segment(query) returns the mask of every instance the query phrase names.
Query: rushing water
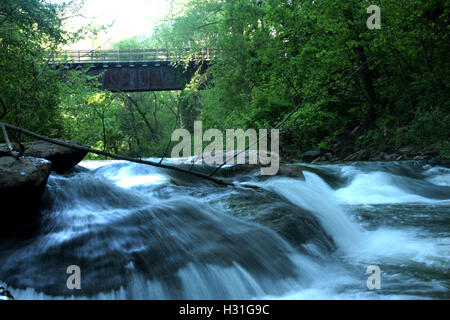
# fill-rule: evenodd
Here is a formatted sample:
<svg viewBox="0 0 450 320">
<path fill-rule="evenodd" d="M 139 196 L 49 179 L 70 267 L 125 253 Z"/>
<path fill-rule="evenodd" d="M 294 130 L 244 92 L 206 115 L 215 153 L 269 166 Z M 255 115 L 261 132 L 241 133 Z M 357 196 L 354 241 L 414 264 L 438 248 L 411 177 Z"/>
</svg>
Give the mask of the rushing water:
<svg viewBox="0 0 450 320">
<path fill-rule="evenodd" d="M 450 233 L 450 169 L 413 162 L 387 163 L 380 162 L 326 165 L 301 165 L 306 180 L 277 177 L 261 179 L 252 172 L 234 172 L 228 179 L 250 182 L 262 186 L 260 190 L 219 186 L 189 176 L 143 165 L 114 161 L 88 161 L 68 175 L 51 175 L 42 203 L 40 229 L 33 235 L 25 239 L 0 243 L 0 279 L 8 283 L 10 290 L 17 299 L 83 298 L 116 299 L 407 299 L 423 298 L 449 299 Z M 66 285 L 68 265 L 78 265 L 81 269 L 81 290 L 68 290 Z M 381 269 L 381 290 L 368 290 L 366 269 L 369 265 L 378 265 Z"/>
</svg>

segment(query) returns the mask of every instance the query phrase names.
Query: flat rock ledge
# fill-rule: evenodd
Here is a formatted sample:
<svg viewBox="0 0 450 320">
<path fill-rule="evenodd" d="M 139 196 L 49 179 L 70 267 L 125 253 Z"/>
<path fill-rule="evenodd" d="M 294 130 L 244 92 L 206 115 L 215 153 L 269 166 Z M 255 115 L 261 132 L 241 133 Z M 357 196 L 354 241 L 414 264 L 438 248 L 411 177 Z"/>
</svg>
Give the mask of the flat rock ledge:
<svg viewBox="0 0 450 320">
<path fill-rule="evenodd" d="M 24 143 L 25 151 L 23 156 L 27 156 L 39 158 L 43 158 L 50 161 L 52 165 L 52 171 L 62 174 L 73 168 L 75 166 L 86 156 L 87 152 L 72 149 L 43 141 L 32 142 Z M 8 154 L 8 152 L 6 144 L 0 144 L 0 156 Z M 59 141 L 75 145 L 82 146 L 73 142 L 64 140 L 59 140 Z"/>
</svg>

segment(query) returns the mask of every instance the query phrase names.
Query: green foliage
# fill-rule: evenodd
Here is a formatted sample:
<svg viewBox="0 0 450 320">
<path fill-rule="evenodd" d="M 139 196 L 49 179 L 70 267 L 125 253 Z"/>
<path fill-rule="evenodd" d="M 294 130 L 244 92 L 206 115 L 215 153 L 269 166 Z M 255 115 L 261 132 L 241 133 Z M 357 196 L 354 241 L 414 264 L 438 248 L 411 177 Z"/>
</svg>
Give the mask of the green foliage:
<svg viewBox="0 0 450 320">
<path fill-rule="evenodd" d="M 195 51 L 208 46 L 216 48 L 217 56 L 209 70 L 209 78 L 206 89 L 200 92 L 201 109 L 200 116 L 206 127 L 227 128 L 267 128 L 273 126 L 297 105 L 302 106 L 284 127 L 282 147 L 286 153 L 296 156 L 307 149 L 319 145 L 328 145 L 335 135 L 362 125 L 367 131 L 366 140 L 397 146 L 412 144 L 423 147 L 448 140 L 449 63 L 448 59 L 449 43 L 448 21 L 449 8 L 444 0 L 425 1 L 387 0 L 381 2 L 382 30 L 369 30 L 365 24 L 369 16 L 365 11 L 372 2 L 352 0 L 340 1 L 276 0 L 254 1 L 250 0 L 210 1 L 191 0 L 175 7 L 169 21 L 160 28 L 160 41 L 180 50 L 188 46 Z"/>
<path fill-rule="evenodd" d="M 12 0 L 1 0 L 0 6 L 0 97 L 2 104 L 2 110 L 0 110 L 0 119 L 51 137 L 64 137 L 66 133 L 64 129 L 64 115 L 59 108 L 66 91 L 71 90 L 72 81 L 61 82 L 61 75 L 59 70 L 52 69 L 48 64 L 54 53 L 64 45 L 74 42 L 89 34 L 90 28 L 86 28 L 73 32 L 67 32 L 61 27 L 66 16 L 73 14 L 80 9 L 79 4 L 74 2 L 62 2 L 54 4 L 41 0 L 30 0 L 26 1 Z"/>
<path fill-rule="evenodd" d="M 146 36 L 134 36 L 136 37 L 128 38 L 116 43 L 113 43 L 111 47 L 116 50 L 133 50 L 140 49 L 157 48 L 157 42 L 154 38 Z"/>
<path fill-rule="evenodd" d="M 382 23 L 380 30 L 369 30 L 366 25 L 368 15 L 365 9 L 373 2 L 354 0 L 337 1 L 283 0 L 191 0 L 175 1 L 171 12 L 152 35 L 139 36 L 114 44 L 113 48 L 124 50 L 159 48 L 175 51 L 183 62 L 209 49 L 215 55 L 206 72 L 198 72 L 183 92 L 134 93 L 130 94 L 101 92 L 96 89 L 95 79 L 88 80 L 82 71 L 66 72 L 63 81 L 59 71 L 46 68 L 45 60 L 52 49 L 87 35 L 85 31 L 66 33 L 61 27 L 63 14 L 78 9 L 71 4 L 52 5 L 42 0 L 28 0 L 0 26 L 0 98 L 9 109 L 32 86 L 16 108 L 4 119 L 50 136 L 70 138 L 104 150 L 136 156 L 159 156 L 165 151 L 173 129 L 180 127 L 192 130 L 194 120 L 202 120 L 204 130 L 211 128 L 227 129 L 232 128 L 272 128 L 294 109 L 299 108 L 282 127 L 282 154 L 297 157 L 304 151 L 317 146 L 328 147 L 334 136 L 361 126 L 365 134 L 358 140 L 361 149 L 376 144 L 397 147 L 412 145 L 422 149 L 438 149 L 443 156 L 449 156 L 449 82 L 449 6 L 446 0 L 385 0 L 380 2 Z M 0 5 L 0 18 L 7 16 L 18 0 L 5 0 Z"/>
</svg>

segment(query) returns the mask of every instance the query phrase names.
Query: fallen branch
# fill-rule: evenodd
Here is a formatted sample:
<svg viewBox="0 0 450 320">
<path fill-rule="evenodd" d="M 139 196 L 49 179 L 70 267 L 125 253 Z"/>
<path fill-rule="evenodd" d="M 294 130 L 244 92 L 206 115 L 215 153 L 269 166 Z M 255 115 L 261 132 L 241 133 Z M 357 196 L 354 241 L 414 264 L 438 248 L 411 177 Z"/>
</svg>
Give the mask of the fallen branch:
<svg viewBox="0 0 450 320">
<path fill-rule="evenodd" d="M 0 125 L 4 139 L 7 145 L 9 151 L 12 152 L 13 150 L 12 146 L 9 139 L 7 132 L 3 123 L 0 123 Z"/>
<path fill-rule="evenodd" d="M 229 186 L 249 188 L 255 189 L 259 189 L 259 187 L 254 185 L 237 184 L 212 177 L 208 175 L 197 172 L 186 170 L 182 168 L 146 160 L 138 159 L 106 152 L 79 145 L 76 145 L 61 141 L 49 138 L 27 130 L 22 128 L 11 125 L 6 123 L 0 122 L 0 126 L 3 126 L 8 129 L 17 132 L 24 134 L 31 137 L 51 143 L 57 145 L 80 151 L 92 153 L 105 156 L 114 159 L 119 160 L 123 160 L 136 163 L 158 167 L 168 169 L 187 174 L 200 178 L 205 179 L 220 185 Z"/>
<path fill-rule="evenodd" d="M 14 151 L 9 139 L 6 129 L 3 123 L 0 123 L 1 130 L 3 135 L 3 137 L 6 143 L 8 151 L 7 150 L 6 154 L 11 156 L 17 159 L 18 158 L 20 157 L 18 152 L 16 152 Z"/>
</svg>

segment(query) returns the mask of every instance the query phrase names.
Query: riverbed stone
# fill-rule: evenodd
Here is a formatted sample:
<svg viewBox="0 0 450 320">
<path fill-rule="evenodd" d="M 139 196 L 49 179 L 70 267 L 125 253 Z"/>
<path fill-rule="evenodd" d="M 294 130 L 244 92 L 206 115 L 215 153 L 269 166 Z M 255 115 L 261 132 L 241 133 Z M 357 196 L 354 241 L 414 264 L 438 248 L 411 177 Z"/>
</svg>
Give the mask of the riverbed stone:
<svg viewBox="0 0 450 320">
<path fill-rule="evenodd" d="M 397 154 L 384 154 L 383 156 L 383 160 L 388 161 L 392 161 L 396 160 L 399 155 Z"/>
<path fill-rule="evenodd" d="M 299 178 L 304 179 L 304 177 L 303 172 L 301 168 L 297 166 L 282 165 L 281 164 L 278 172 L 277 175 L 282 176 L 294 178 Z"/>
<path fill-rule="evenodd" d="M 6 289 L 2 286 L 0 286 L 0 300 L 14 300 L 14 298 L 12 294 Z"/>
</svg>

